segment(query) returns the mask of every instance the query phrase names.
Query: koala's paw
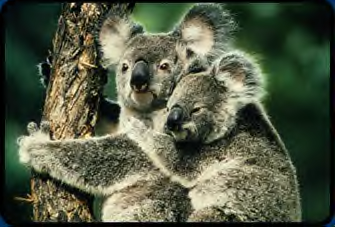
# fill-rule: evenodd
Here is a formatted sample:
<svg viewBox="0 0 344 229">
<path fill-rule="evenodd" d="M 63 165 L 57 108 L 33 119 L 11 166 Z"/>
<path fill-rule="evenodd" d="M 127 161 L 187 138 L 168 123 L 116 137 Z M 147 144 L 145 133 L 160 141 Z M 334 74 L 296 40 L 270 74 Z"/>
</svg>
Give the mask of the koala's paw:
<svg viewBox="0 0 344 229">
<path fill-rule="evenodd" d="M 33 149 L 35 148 L 36 143 L 36 139 L 32 136 L 22 136 L 18 138 L 17 142 L 19 146 L 19 159 L 20 163 L 28 165 L 31 163 Z"/>
<path fill-rule="evenodd" d="M 40 128 L 38 128 L 37 124 L 34 122 L 32 122 L 28 123 L 27 128 L 27 130 L 30 136 L 35 137 L 39 136 L 45 139 L 49 139 L 50 129 L 50 125 L 48 121 L 42 121 L 40 125 Z"/>
<path fill-rule="evenodd" d="M 19 147 L 19 161 L 24 164 L 29 165 L 31 164 L 33 156 L 38 154 L 39 153 L 44 153 L 43 147 L 41 145 L 46 142 L 50 140 L 49 133 L 50 128 L 48 122 L 42 122 L 40 126 L 40 128 L 38 128 L 37 124 L 33 122 L 30 122 L 27 126 L 27 130 L 29 134 L 28 136 L 21 136 L 17 139 L 17 143 Z"/>
<path fill-rule="evenodd" d="M 21 136 L 17 139 L 17 143 L 19 146 L 19 159 L 20 163 L 24 164 L 28 164 L 30 161 L 30 154 L 28 148 L 28 147 L 30 140 L 28 136 Z"/>
</svg>

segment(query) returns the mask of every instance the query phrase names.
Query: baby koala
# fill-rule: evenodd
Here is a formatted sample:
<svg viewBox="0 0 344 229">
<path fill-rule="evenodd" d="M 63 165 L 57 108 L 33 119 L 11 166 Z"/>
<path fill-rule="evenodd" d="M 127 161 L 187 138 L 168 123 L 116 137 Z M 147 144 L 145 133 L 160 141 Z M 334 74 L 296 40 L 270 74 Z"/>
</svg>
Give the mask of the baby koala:
<svg viewBox="0 0 344 229">
<path fill-rule="evenodd" d="M 298 187 L 295 170 L 285 147 L 278 134 L 270 122 L 263 109 L 260 101 L 263 94 L 263 80 L 259 69 L 255 62 L 243 53 L 233 52 L 220 57 L 207 71 L 187 75 L 181 78 L 167 104 L 168 114 L 165 131 L 168 135 L 159 133 L 147 128 L 136 120 L 134 126 L 138 131 L 130 132 L 130 138 L 135 139 L 141 149 L 148 155 L 154 155 L 158 167 L 166 171 L 171 180 L 178 182 L 189 190 L 188 196 L 191 202 L 192 208 L 187 221 L 226 222 L 293 222 L 301 220 L 301 212 Z"/>
</svg>

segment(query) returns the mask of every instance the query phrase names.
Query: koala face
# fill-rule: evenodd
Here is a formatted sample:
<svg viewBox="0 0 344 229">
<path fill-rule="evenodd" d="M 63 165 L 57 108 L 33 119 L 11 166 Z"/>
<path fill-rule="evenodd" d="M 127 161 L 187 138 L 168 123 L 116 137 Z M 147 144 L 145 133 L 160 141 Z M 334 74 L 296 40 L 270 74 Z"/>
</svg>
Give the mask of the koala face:
<svg viewBox="0 0 344 229">
<path fill-rule="evenodd" d="M 196 4 L 186 13 L 184 17 L 171 33 L 161 34 L 153 34 L 145 33 L 142 27 L 132 21 L 126 16 L 122 16 L 112 13 L 104 20 L 99 32 L 99 40 L 104 59 L 109 66 L 114 66 L 116 70 L 116 78 L 119 102 L 126 107 L 141 112 L 150 112 L 166 106 L 167 99 L 175 84 L 179 79 L 180 74 L 188 63 L 192 54 L 199 54 L 214 57 L 224 52 L 225 47 L 229 44 L 231 32 L 235 28 L 235 24 L 230 14 L 223 9 L 220 4 L 205 3 L 203 4 Z"/>
<path fill-rule="evenodd" d="M 168 98 L 173 88 L 176 76 L 180 73 L 182 66 L 179 60 L 176 49 L 170 47 L 176 47 L 177 38 L 166 34 L 158 35 L 150 35 L 140 34 L 131 40 L 127 47 L 127 48 L 119 62 L 117 69 L 117 78 L 116 78 L 118 94 L 125 105 L 141 111 L 148 111 L 152 108 L 158 108 L 162 105 L 165 106 Z"/>
<path fill-rule="evenodd" d="M 169 114 L 166 123 L 165 129 L 166 133 L 171 134 L 177 142 L 190 141 L 204 141 L 206 136 L 210 134 L 215 123 L 216 115 L 223 105 L 224 101 L 225 89 L 216 83 L 214 79 L 206 72 L 201 72 L 203 73 L 191 74 L 186 76 L 181 79 L 168 102 L 167 107 Z"/>
<path fill-rule="evenodd" d="M 196 73 L 191 73 L 182 77 L 173 92 L 167 104 L 168 114 L 165 127 L 165 132 L 173 136 L 177 142 L 194 141 L 209 143 L 222 137 L 230 131 L 235 124 L 236 115 L 241 108 L 247 104 L 255 102 L 261 98 L 262 92 L 262 79 L 260 71 L 258 67 L 253 60 L 245 54 L 238 52 L 233 52 L 222 56 L 209 67 L 207 71 Z"/>
</svg>

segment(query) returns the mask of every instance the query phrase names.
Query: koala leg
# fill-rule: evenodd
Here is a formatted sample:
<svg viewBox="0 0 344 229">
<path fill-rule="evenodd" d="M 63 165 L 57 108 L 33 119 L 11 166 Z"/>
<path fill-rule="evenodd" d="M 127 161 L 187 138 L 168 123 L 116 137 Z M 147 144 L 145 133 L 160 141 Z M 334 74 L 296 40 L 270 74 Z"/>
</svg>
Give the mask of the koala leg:
<svg viewBox="0 0 344 229">
<path fill-rule="evenodd" d="M 299 221 L 299 217 L 297 217 L 299 211 L 299 207 L 296 202 L 296 194 L 292 185 L 294 181 L 289 174 L 285 174 L 281 173 L 277 170 L 249 164 L 241 159 L 237 159 L 222 163 L 217 163 L 215 168 L 204 172 L 208 174 L 217 167 L 218 171 L 213 171 L 211 176 L 200 178 L 194 188 L 190 190 L 189 195 L 193 209 L 193 213 L 189 217 L 188 221 L 247 222 L 292 222 Z"/>
<path fill-rule="evenodd" d="M 104 204 L 102 219 L 105 222 L 185 222 L 190 210 L 190 201 L 187 195 L 187 190 L 179 185 L 171 182 L 167 178 L 163 178 L 157 181 L 148 183 L 144 182 L 140 183 L 117 192 L 110 196 Z"/>
</svg>

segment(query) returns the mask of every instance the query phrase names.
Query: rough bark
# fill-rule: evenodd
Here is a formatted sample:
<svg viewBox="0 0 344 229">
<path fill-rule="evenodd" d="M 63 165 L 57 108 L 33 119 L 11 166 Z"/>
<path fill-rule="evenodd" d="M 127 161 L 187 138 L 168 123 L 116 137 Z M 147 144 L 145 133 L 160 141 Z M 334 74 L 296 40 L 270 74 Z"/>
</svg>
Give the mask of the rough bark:
<svg viewBox="0 0 344 229">
<path fill-rule="evenodd" d="M 42 119 L 50 121 L 53 139 L 78 138 L 84 138 L 93 135 L 94 126 L 96 122 L 98 105 L 103 85 L 106 80 L 106 74 L 100 63 L 99 53 L 97 49 L 96 38 L 96 32 L 102 20 L 109 10 L 113 10 L 121 15 L 132 12 L 134 4 L 73 3 L 63 4 L 62 13 L 58 22 L 58 27 L 53 42 L 53 63 L 49 85 L 47 91 Z M 87 222 L 94 221 L 91 212 L 91 200 L 88 196 L 77 191 L 47 177 L 43 177 L 34 173 L 31 182 L 31 189 L 33 200 L 33 220 L 41 222 Z"/>
</svg>

